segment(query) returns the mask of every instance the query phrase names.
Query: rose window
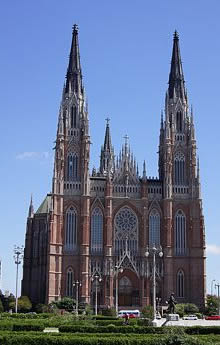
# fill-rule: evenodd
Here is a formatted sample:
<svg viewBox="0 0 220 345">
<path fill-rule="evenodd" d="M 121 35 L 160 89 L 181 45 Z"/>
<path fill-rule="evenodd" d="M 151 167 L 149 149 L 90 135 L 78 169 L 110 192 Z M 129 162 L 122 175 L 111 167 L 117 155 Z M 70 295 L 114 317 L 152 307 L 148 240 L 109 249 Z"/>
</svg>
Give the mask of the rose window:
<svg viewBox="0 0 220 345">
<path fill-rule="evenodd" d="M 115 222 L 117 228 L 123 231 L 123 230 L 127 232 L 131 231 L 135 228 L 137 223 L 137 219 L 135 215 L 129 208 L 125 207 L 117 213 L 116 217 Z"/>
<path fill-rule="evenodd" d="M 115 229 L 115 248 L 116 252 L 120 252 L 122 250 L 124 251 L 126 248 L 126 246 L 129 251 L 135 252 L 137 251 L 138 239 L 138 222 L 136 214 L 128 207 L 123 207 L 123 208 L 119 210 L 115 217 L 114 225 Z"/>
</svg>

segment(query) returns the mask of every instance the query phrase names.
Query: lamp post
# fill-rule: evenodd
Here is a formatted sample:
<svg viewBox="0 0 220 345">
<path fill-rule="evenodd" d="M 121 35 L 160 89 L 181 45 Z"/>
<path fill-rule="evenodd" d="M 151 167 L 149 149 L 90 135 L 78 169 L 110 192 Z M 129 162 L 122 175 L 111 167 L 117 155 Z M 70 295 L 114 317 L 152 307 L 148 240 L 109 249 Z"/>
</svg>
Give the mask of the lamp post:
<svg viewBox="0 0 220 345">
<path fill-rule="evenodd" d="M 101 283 L 102 279 L 99 273 L 96 272 L 92 277 L 91 279 L 93 283 L 94 281 L 95 283 L 95 314 L 97 317 L 98 301 L 98 283 Z"/>
<path fill-rule="evenodd" d="M 220 315 L 220 306 L 219 293 L 220 284 L 218 283 L 219 284 L 215 284 L 215 288 L 217 288 L 218 294 L 218 315 Z"/>
<path fill-rule="evenodd" d="M 213 284 L 215 281 L 215 280 L 214 278 L 211 282 L 211 297 L 213 294 Z"/>
<path fill-rule="evenodd" d="M 118 275 L 119 273 L 123 273 L 123 268 L 117 265 L 115 265 L 113 269 L 114 270 L 115 280 L 115 303 L 116 317 L 118 314 Z"/>
<path fill-rule="evenodd" d="M 15 309 L 15 313 L 17 313 L 18 305 L 18 268 L 21 263 L 22 258 L 23 260 L 23 255 L 24 247 L 22 246 L 20 247 L 15 245 L 14 248 L 14 256 L 13 256 L 16 266 L 16 300 Z"/>
<path fill-rule="evenodd" d="M 153 291 L 153 325 L 156 326 L 157 326 L 156 313 L 156 254 L 158 254 L 162 259 L 163 255 L 163 254 L 161 246 L 157 247 L 153 244 L 153 246 L 151 247 L 147 247 L 146 249 L 145 256 L 148 257 L 150 256 L 148 255 L 152 255 L 153 259 L 153 270 L 152 275 L 153 281 L 152 285 Z"/>
<path fill-rule="evenodd" d="M 82 285 L 81 282 L 77 280 L 78 281 L 74 281 L 73 284 L 74 289 L 76 286 L 76 314 L 78 317 L 78 313 L 79 297 L 79 287 L 83 286 Z"/>
</svg>

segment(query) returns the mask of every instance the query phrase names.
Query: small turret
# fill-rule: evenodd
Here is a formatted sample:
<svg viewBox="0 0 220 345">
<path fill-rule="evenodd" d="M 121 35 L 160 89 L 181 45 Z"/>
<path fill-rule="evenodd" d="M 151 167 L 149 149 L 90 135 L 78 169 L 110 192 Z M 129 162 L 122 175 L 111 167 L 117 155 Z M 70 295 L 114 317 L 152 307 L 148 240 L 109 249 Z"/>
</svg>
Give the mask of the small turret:
<svg viewBox="0 0 220 345">
<path fill-rule="evenodd" d="M 113 171 L 114 165 L 114 152 L 113 148 L 111 144 L 111 137 L 109 123 L 110 119 L 108 117 L 106 120 L 106 123 L 107 121 L 105 135 L 104 144 L 101 149 L 100 164 L 100 173 L 104 175 L 108 175 L 108 173 Z"/>
</svg>

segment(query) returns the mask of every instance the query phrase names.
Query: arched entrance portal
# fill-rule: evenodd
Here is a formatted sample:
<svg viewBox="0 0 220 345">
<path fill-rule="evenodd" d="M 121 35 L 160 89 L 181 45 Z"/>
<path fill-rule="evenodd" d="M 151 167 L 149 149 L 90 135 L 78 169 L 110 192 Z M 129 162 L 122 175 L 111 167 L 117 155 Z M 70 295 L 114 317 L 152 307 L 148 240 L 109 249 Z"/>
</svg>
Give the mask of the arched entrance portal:
<svg viewBox="0 0 220 345">
<path fill-rule="evenodd" d="M 127 276 L 123 276 L 119 281 L 119 306 L 138 306 L 140 303 L 139 293 L 139 289 L 135 287 L 132 283 L 132 282 Z"/>
</svg>

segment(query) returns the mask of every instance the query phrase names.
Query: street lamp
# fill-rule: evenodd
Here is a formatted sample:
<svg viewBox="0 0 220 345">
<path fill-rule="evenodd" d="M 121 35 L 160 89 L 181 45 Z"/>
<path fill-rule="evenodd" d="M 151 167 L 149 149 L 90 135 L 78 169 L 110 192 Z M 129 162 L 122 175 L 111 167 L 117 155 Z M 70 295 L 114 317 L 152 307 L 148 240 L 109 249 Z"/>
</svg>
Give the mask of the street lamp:
<svg viewBox="0 0 220 345">
<path fill-rule="evenodd" d="M 16 266 L 16 300 L 15 309 L 15 313 L 17 313 L 18 305 L 18 268 L 21 263 L 21 261 L 23 258 L 24 245 L 20 247 L 15 245 L 14 248 L 14 256 L 13 256 Z"/>
<path fill-rule="evenodd" d="M 115 265 L 113 269 L 113 270 L 115 277 L 115 303 L 116 317 L 118 314 L 118 275 L 119 273 L 123 273 L 123 268 L 121 266 Z"/>
<path fill-rule="evenodd" d="M 213 284 L 215 281 L 215 280 L 214 278 L 211 282 L 211 297 L 213 294 Z"/>
<path fill-rule="evenodd" d="M 153 256 L 153 285 L 152 283 L 153 291 L 153 326 L 157 326 L 156 313 L 156 254 L 158 254 L 161 259 L 163 256 L 162 248 L 161 246 L 157 247 L 153 244 L 153 246 L 151 247 L 147 247 L 146 249 L 145 256 L 148 257 L 151 255 Z"/>
<path fill-rule="evenodd" d="M 76 286 L 76 314 L 78 317 L 78 313 L 79 297 L 79 287 L 83 286 L 82 285 L 81 282 L 79 282 L 78 280 L 73 282 L 73 287 L 75 288 Z"/>
<path fill-rule="evenodd" d="M 215 284 L 215 288 L 217 288 L 218 294 L 218 315 L 220 315 L 220 306 L 219 293 L 220 284 L 218 283 L 219 284 Z"/>
<path fill-rule="evenodd" d="M 101 283 L 102 279 L 99 273 L 95 273 L 92 277 L 91 279 L 93 283 L 94 281 L 95 283 L 95 314 L 97 317 L 97 313 L 98 299 L 98 283 Z"/>
</svg>

